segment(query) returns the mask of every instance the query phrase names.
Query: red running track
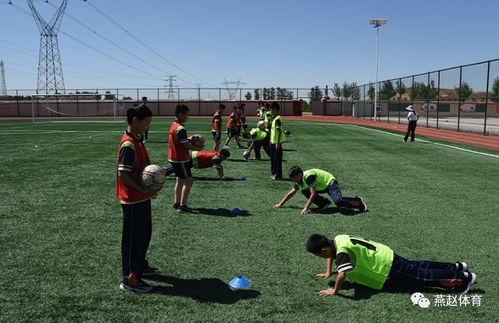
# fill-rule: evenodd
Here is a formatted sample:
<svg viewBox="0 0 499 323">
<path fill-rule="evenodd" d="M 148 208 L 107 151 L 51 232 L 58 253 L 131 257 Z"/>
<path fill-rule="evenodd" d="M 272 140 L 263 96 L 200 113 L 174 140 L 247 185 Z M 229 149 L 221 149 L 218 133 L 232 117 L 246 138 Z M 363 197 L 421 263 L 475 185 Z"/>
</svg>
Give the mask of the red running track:
<svg viewBox="0 0 499 323">
<path fill-rule="evenodd" d="M 452 142 L 464 144 L 478 147 L 482 147 L 494 150 L 499 150 L 499 137 L 491 136 L 486 136 L 477 134 L 453 131 L 441 129 L 418 127 L 416 129 L 416 136 L 422 136 L 434 138 Z M 393 123 L 381 122 L 366 119 L 337 116 L 286 116 L 284 120 L 300 120 L 324 122 L 328 122 L 366 126 L 390 130 L 405 133 L 407 129 L 407 125 Z"/>
</svg>

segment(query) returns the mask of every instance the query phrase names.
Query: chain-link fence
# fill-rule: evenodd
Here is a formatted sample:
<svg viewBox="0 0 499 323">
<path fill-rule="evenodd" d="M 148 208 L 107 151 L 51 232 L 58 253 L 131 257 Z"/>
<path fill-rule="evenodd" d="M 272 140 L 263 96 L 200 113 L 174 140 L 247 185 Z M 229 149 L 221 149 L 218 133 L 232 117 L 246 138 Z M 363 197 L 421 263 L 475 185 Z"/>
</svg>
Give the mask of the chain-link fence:
<svg viewBox="0 0 499 323">
<path fill-rule="evenodd" d="M 342 104 L 346 101 L 354 108 L 353 116 L 358 117 L 376 119 L 382 121 L 401 123 L 407 123 L 405 107 L 412 105 L 420 116 L 419 122 L 420 126 L 439 128 L 460 131 L 499 135 L 499 59 L 489 61 L 466 65 L 395 79 L 387 80 L 379 82 L 377 110 L 374 106 L 374 84 L 366 84 L 358 87 L 357 92 L 361 94 L 356 97 L 341 98 Z"/>
<path fill-rule="evenodd" d="M 375 97 L 374 84 L 366 84 L 350 88 L 346 96 L 343 90 L 341 96 L 331 99 L 336 96 L 329 87 L 295 88 L 282 88 L 278 87 L 262 88 L 148 88 L 114 89 L 67 89 L 64 94 L 69 95 L 85 94 L 87 96 L 75 100 L 76 107 L 72 111 L 84 112 L 83 106 L 92 106 L 85 110 L 101 112 L 107 109 L 111 101 L 116 103 L 120 112 L 127 106 L 139 102 L 145 95 L 154 113 L 160 115 L 171 115 L 178 102 L 189 102 L 194 108 L 193 114 L 207 115 L 221 102 L 229 104 L 233 102 L 246 102 L 251 112 L 260 100 L 289 102 L 287 113 L 293 114 L 299 110 L 294 102 L 298 102 L 300 111 L 310 111 L 315 115 L 346 116 L 375 119 L 381 121 L 401 123 L 407 123 L 407 106 L 412 105 L 420 116 L 419 125 L 421 126 L 479 133 L 499 135 L 499 59 L 487 61 L 398 78 L 379 82 L 377 108 L 374 103 Z M 24 90 L 7 90 L 7 96 L 0 97 L 0 117 L 32 116 L 32 96 L 37 90 Z M 58 98 L 52 110 L 58 112 L 60 100 L 64 98 Z M 45 111 L 34 111 L 42 116 Z"/>
</svg>

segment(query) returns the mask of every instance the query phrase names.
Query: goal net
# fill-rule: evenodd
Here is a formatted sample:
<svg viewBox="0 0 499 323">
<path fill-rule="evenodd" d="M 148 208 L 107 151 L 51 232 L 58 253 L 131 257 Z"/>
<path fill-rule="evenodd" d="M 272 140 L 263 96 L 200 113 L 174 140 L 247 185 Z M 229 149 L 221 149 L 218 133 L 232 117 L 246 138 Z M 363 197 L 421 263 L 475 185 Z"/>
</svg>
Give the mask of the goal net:
<svg viewBox="0 0 499 323">
<path fill-rule="evenodd" d="M 125 121 L 125 101 L 123 97 L 120 98 L 116 95 L 107 93 L 103 94 L 94 93 L 90 94 L 79 94 L 35 94 L 31 95 L 32 118 L 32 123 L 36 123 L 49 122 L 47 123 L 60 122 L 72 123 L 77 122 L 109 122 L 116 123 Z"/>
</svg>

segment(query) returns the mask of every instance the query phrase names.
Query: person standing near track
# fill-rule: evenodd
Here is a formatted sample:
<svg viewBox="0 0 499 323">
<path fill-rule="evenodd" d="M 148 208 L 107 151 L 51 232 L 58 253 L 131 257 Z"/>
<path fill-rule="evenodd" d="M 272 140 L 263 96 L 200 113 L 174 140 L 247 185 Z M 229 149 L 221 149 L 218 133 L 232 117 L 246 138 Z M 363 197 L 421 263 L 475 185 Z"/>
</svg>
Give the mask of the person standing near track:
<svg viewBox="0 0 499 323">
<path fill-rule="evenodd" d="M 145 96 L 141 98 L 142 102 L 141 106 L 143 106 L 147 107 L 148 100 L 149 99 Z M 144 133 L 143 138 L 143 143 L 146 143 L 148 139 L 148 131 L 150 130 L 146 130 Z"/>
<path fill-rule="evenodd" d="M 407 142 L 409 135 L 411 136 L 411 142 L 414 142 L 415 136 L 415 131 L 417 126 L 417 122 L 419 118 L 419 116 L 414 109 L 412 105 L 410 105 L 405 109 L 410 112 L 408 113 L 407 118 L 409 122 L 408 124 L 408 128 L 406 134 L 404 138 L 404 142 Z"/>
</svg>

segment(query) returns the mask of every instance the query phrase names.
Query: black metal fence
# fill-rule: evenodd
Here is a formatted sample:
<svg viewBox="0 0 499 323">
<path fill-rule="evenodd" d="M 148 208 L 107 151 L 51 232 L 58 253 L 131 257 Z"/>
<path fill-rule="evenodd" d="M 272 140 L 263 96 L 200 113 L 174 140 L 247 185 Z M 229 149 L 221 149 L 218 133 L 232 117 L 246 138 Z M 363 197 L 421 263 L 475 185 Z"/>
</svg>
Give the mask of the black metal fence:
<svg viewBox="0 0 499 323">
<path fill-rule="evenodd" d="M 430 72 L 382 81 L 378 83 L 378 107 L 375 113 L 374 104 L 374 84 L 365 84 L 354 89 L 354 95 L 349 98 L 340 98 L 344 101 L 349 101 L 354 105 L 358 105 L 355 117 L 372 118 L 389 122 L 407 123 L 405 107 L 412 105 L 420 115 L 419 124 L 428 127 L 442 128 L 460 131 L 465 131 L 499 135 L 499 59 L 448 68 Z"/>
<path fill-rule="evenodd" d="M 303 111 L 311 111 L 317 115 L 332 115 L 368 118 L 389 122 L 407 123 L 405 107 L 412 105 L 421 117 L 418 125 L 422 126 L 462 131 L 499 135 L 499 59 L 498 59 L 387 80 L 379 82 L 377 110 L 374 109 L 374 84 L 366 84 L 351 88 L 335 99 L 330 87 L 296 88 L 282 88 L 278 87 L 262 88 L 122 88 L 114 89 L 67 89 L 64 94 L 96 94 L 90 99 L 86 95 L 85 100 L 95 100 L 97 106 L 105 100 L 115 100 L 123 104 L 140 101 L 144 95 L 151 101 L 162 102 L 199 101 L 219 101 L 276 100 L 304 100 Z M 20 90 L 8 90 L 6 97 L 0 97 L 0 103 L 8 103 L 9 112 L 7 116 L 15 116 L 21 103 L 31 100 L 31 96 L 38 92 L 33 89 L 24 89 Z M 0 105 L 0 109 L 4 109 L 5 105 Z M 6 114 L 0 111 L 0 115 L 5 116 Z"/>
</svg>

